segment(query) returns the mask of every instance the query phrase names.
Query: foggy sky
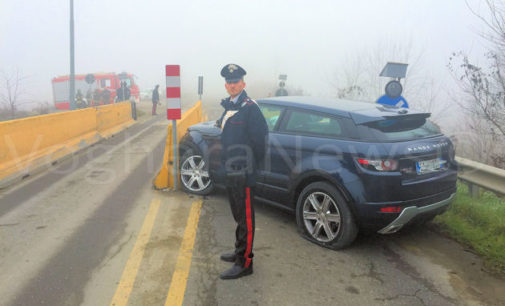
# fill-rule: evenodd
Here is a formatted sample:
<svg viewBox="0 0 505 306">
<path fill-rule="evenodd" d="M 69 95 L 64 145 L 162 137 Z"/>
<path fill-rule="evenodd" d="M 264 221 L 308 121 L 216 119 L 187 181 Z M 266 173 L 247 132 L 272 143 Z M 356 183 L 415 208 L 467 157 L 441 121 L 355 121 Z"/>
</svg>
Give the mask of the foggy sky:
<svg viewBox="0 0 505 306">
<path fill-rule="evenodd" d="M 181 64 L 184 103 L 192 103 L 196 100 L 197 75 L 204 75 L 204 97 L 224 97 L 226 93 L 219 72 L 222 66 L 228 63 L 237 63 L 247 70 L 246 82 L 251 86 L 256 82 L 276 82 L 278 74 L 288 74 L 288 85 L 302 88 L 313 96 L 325 96 L 333 94 L 328 83 L 334 72 L 352 53 L 384 43 L 408 41 L 423 54 L 427 71 L 442 83 L 451 82 L 446 66 L 451 52 L 462 50 L 476 56 L 482 53 L 482 40 L 477 34 L 483 27 L 462 0 L 348 1 L 274 1 L 191 1 L 75 0 L 75 61 L 76 73 L 127 71 L 136 75 L 141 90 L 151 89 L 158 83 L 164 86 L 164 64 Z M 0 15 L 0 69 L 11 71 L 17 67 L 29 78 L 25 83 L 31 100 L 52 102 L 51 77 L 69 74 L 69 0 L 30 1 L 26 0 L 1 0 Z M 484 6 L 477 0 L 467 1 L 471 6 L 484 14 Z"/>
</svg>

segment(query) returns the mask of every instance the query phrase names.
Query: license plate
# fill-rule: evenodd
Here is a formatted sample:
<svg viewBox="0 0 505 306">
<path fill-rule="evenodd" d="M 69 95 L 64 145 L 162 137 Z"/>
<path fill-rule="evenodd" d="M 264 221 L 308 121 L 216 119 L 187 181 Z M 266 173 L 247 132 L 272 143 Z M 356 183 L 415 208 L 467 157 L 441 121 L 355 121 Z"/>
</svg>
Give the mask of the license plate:
<svg viewBox="0 0 505 306">
<path fill-rule="evenodd" d="M 435 159 L 422 161 L 417 161 L 416 164 L 416 170 L 417 174 L 424 174 L 434 172 L 441 170 L 446 162 L 446 161 L 440 158 Z"/>
</svg>

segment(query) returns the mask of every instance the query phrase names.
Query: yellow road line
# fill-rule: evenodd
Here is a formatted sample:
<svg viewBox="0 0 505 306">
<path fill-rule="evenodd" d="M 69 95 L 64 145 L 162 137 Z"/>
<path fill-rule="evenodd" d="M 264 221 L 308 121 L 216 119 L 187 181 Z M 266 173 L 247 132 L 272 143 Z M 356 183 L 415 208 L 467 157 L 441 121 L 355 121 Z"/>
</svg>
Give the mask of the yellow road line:
<svg viewBox="0 0 505 306">
<path fill-rule="evenodd" d="M 170 288 L 166 299 L 165 306 L 177 306 L 182 305 L 186 288 L 191 262 L 193 249 L 199 220 L 202 203 L 202 201 L 192 202 L 192 206 L 188 218 L 182 243 L 180 249 L 174 273 L 172 277 Z"/>
<path fill-rule="evenodd" d="M 149 240 L 154 223 L 160 204 L 160 199 L 153 199 L 151 203 L 143 224 L 132 251 L 130 255 L 122 275 L 121 279 L 110 305 L 119 306 L 126 306 L 131 292 L 144 254 L 145 248 Z"/>
</svg>

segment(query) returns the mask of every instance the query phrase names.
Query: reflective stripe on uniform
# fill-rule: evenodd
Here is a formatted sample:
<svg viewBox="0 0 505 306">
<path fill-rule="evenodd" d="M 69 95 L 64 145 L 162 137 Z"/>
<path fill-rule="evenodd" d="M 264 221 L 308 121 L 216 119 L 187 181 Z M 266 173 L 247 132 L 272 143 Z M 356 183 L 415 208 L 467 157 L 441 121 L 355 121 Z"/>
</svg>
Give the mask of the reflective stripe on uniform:
<svg viewBox="0 0 505 306">
<path fill-rule="evenodd" d="M 251 262 L 251 258 L 249 258 L 252 248 L 252 234 L 253 236 L 252 229 L 251 208 L 250 192 L 250 188 L 248 186 L 246 189 L 246 197 L 245 201 L 246 207 L 246 212 L 247 234 L 247 246 L 246 250 L 244 254 L 245 259 L 245 263 L 244 268 L 248 268 Z"/>
<path fill-rule="evenodd" d="M 226 112 L 222 120 L 221 125 L 221 129 L 224 129 L 226 123 L 228 119 L 234 115 L 239 111 L 236 110 L 230 110 Z"/>
</svg>

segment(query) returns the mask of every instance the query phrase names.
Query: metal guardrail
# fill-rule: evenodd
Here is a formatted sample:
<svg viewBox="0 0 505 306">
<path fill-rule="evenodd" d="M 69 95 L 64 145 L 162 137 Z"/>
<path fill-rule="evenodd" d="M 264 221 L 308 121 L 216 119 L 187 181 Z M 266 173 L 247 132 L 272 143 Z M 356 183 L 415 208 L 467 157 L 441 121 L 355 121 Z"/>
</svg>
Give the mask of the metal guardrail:
<svg viewBox="0 0 505 306">
<path fill-rule="evenodd" d="M 460 157 L 456 157 L 456 160 L 459 164 L 458 178 L 468 184 L 471 197 L 479 197 L 479 187 L 493 192 L 500 195 L 505 195 L 505 170 L 497 168 Z"/>
</svg>

